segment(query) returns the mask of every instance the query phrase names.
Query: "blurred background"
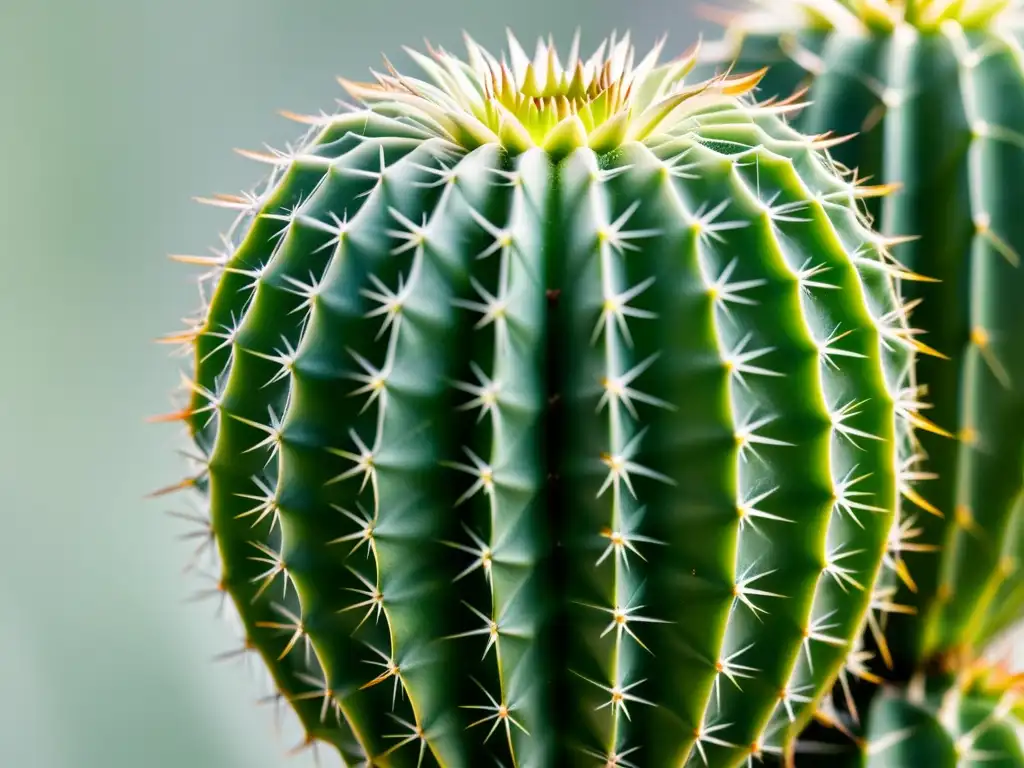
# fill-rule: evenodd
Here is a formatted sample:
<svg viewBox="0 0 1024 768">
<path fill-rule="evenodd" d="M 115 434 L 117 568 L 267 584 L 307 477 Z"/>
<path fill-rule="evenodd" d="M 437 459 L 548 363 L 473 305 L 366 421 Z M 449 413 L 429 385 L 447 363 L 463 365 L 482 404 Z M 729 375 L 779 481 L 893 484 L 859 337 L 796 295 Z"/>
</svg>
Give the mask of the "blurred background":
<svg viewBox="0 0 1024 768">
<path fill-rule="evenodd" d="M 501 47 L 507 24 L 525 41 L 550 32 L 565 46 L 579 25 L 587 48 L 615 29 L 631 29 L 642 49 L 668 31 L 670 51 L 680 52 L 711 26 L 697 21 L 693 0 L 335 0 L 0 0 L 0 174 L 0 323 L 5 329 L 0 367 L 0 501 L 5 547 L 0 568 L 0 765 L 7 768 L 302 768 L 313 765 L 312 755 L 285 757 L 298 733 L 275 731 L 274 711 L 257 705 L 258 677 L 239 660 L 215 664 L 212 658 L 235 647 L 230 626 L 214 617 L 216 605 L 185 601 L 202 583 L 181 573 L 195 543 L 176 539 L 186 528 L 167 514 L 175 499 L 144 500 L 146 493 L 180 478 L 176 427 L 147 425 L 146 417 L 167 411 L 181 362 L 151 340 L 174 329 L 197 305 L 193 271 L 166 260 L 169 253 L 207 253 L 230 217 L 192 202 L 191 196 L 245 190 L 262 176 L 261 168 L 231 152 L 233 147 L 281 146 L 300 133 L 275 110 L 328 111 L 342 94 L 334 76 L 361 78 L 386 55 L 404 63 L 401 47 L 429 41 L 460 49 L 462 28 L 488 46 Z M 322 765 L 336 764 L 324 751 Z"/>
</svg>

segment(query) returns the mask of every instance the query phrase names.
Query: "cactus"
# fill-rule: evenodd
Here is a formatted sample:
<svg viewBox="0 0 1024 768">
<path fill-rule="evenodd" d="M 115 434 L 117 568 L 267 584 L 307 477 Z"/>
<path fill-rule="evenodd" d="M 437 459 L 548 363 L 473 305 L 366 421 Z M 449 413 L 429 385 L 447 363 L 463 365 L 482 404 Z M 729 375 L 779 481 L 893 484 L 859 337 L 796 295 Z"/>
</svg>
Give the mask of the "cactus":
<svg viewBox="0 0 1024 768">
<path fill-rule="evenodd" d="M 801 749 L 817 756 L 827 755 L 828 764 L 837 768 L 906 768 L 910 766 L 933 766 L 937 768 L 984 767 L 1013 768 L 1024 764 L 1024 679 L 1011 673 L 1006 664 L 983 660 L 966 663 L 955 673 L 939 669 L 916 675 L 904 686 L 883 688 L 871 701 L 865 714 L 861 739 L 846 731 L 853 740 L 837 741 L 835 731 L 810 730 L 801 741 Z M 814 736 L 823 736 L 825 740 L 815 741 Z"/>
<path fill-rule="evenodd" d="M 165 418 L 186 424 L 197 471 L 173 488 L 195 491 L 210 516 L 201 525 L 221 568 L 212 591 L 238 609 L 245 652 L 257 653 L 306 732 L 306 744 L 332 744 L 348 764 L 390 766 L 732 766 L 786 750 L 838 676 L 863 668 L 862 628 L 878 622 L 889 604 L 874 586 L 894 563 L 888 547 L 915 446 L 914 361 L 919 348 L 895 282 L 911 277 L 866 222 L 863 201 L 888 191 L 852 180 L 831 162 L 826 141 L 794 131 L 782 118 L 789 105 L 755 106 L 748 95 L 764 73 L 686 82 L 697 54 L 660 64 L 660 45 L 637 61 L 628 38 L 607 41 L 586 61 L 573 49 L 564 65 L 550 42 L 529 58 L 513 37 L 501 61 L 469 40 L 466 61 L 444 51 L 410 54 L 428 76 L 418 80 L 389 67 L 371 84 L 342 82 L 360 105 L 335 115 L 297 116 L 309 129 L 294 149 L 247 154 L 270 165 L 269 179 L 255 192 L 208 201 L 238 212 L 220 253 L 175 258 L 203 266 L 203 307 L 185 331 L 170 336 L 192 359 L 182 408 Z"/>
<path fill-rule="evenodd" d="M 1018 185 L 1024 171 L 1024 50 L 1015 27 L 1019 17 L 1006 0 L 972 3 L 906 2 L 808 2 L 781 0 L 731 20 L 726 39 L 708 47 L 700 69 L 708 71 L 739 65 L 772 66 L 762 94 L 768 100 L 807 87 L 808 109 L 792 121 L 797 130 L 852 135 L 833 151 L 840 162 L 877 183 L 901 185 L 899 192 L 867 203 L 881 233 L 912 237 L 898 252 L 903 264 L 936 280 L 902 285 L 901 295 L 916 306 L 914 320 L 929 344 L 949 360 L 921 358 L 916 374 L 933 407 L 928 416 L 940 429 L 921 434 L 922 476 L 930 478 L 913 497 L 920 512 L 906 526 L 920 533 L 901 555 L 904 566 L 894 599 L 907 610 L 891 620 L 887 636 L 895 679 L 905 679 L 944 657 L 976 657 L 996 635 L 1024 616 L 1024 572 L 1019 565 L 1024 543 L 1024 333 L 1024 221 L 1020 214 Z"/>
</svg>

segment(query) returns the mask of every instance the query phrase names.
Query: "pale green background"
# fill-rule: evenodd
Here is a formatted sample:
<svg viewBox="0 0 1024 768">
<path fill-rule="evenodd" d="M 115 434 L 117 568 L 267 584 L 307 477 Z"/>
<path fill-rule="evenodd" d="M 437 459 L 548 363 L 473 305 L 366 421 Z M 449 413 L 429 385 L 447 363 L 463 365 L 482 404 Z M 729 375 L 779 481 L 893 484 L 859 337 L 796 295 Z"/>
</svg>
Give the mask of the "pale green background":
<svg viewBox="0 0 1024 768">
<path fill-rule="evenodd" d="M 179 362 L 149 340 L 173 329 L 196 304 L 190 270 L 167 261 L 169 252 L 205 253 L 228 218 L 189 201 L 192 195 L 241 191 L 259 178 L 260 169 L 231 153 L 232 147 L 281 146 L 298 128 L 275 115 L 277 108 L 316 111 L 342 95 L 334 76 L 363 77 L 385 52 L 404 63 L 399 46 L 429 40 L 456 48 L 463 27 L 488 46 L 498 45 L 508 23 L 525 39 L 550 31 L 566 44 L 579 24 L 589 45 L 615 28 L 633 28 L 644 48 L 666 30 L 674 52 L 689 47 L 697 35 L 690 0 L 366 0 L 0 0 L 0 482 L 0 765 L 4 768 L 264 768 L 312 765 L 308 757 L 284 758 L 296 735 L 274 736 L 272 710 L 254 705 L 261 689 L 242 663 L 214 664 L 210 658 L 232 647 L 229 628 L 212 617 L 213 607 L 183 603 L 197 582 L 179 573 L 188 553 L 164 501 L 143 501 L 143 494 L 178 477 L 174 427 L 145 425 L 145 416 L 167 410 Z"/>
</svg>

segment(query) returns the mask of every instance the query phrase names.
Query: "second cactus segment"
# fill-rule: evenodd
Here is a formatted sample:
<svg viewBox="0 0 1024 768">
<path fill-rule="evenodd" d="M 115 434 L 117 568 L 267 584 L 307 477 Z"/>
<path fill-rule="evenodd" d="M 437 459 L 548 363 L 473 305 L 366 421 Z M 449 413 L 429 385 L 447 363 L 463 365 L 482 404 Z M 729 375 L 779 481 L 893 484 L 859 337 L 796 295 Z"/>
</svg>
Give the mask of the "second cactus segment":
<svg viewBox="0 0 1024 768">
<path fill-rule="evenodd" d="M 813 729 L 803 735 L 798 750 L 809 754 L 810 759 L 797 760 L 796 765 L 828 765 L 834 768 L 909 768 L 920 766 L 943 768 L 1016 768 L 1024 764 L 1024 741 L 1019 733 L 1024 718 L 1024 681 L 1002 664 L 979 661 L 965 665 L 956 674 L 936 673 L 915 675 L 905 687 L 887 687 L 879 690 L 862 713 L 858 750 L 836 742 L 835 734 Z M 834 737 L 826 741 L 817 741 L 816 736 Z"/>
<path fill-rule="evenodd" d="M 806 85 L 809 107 L 792 121 L 801 131 L 855 135 L 835 148 L 836 159 L 874 182 L 899 185 L 897 193 L 868 202 L 876 225 L 885 234 L 914 236 L 897 251 L 903 264 L 936 280 L 901 285 L 901 294 L 914 305 L 913 324 L 927 333 L 921 339 L 947 358 L 923 357 L 918 366 L 919 383 L 933 406 L 927 415 L 945 436 L 934 430 L 921 434 L 923 484 L 912 498 L 919 512 L 906 526 L 916 534 L 900 554 L 903 565 L 896 601 L 909 611 L 891 620 L 887 637 L 896 673 L 904 677 L 939 657 L 976 653 L 1024 612 L 1024 374 L 1024 222 L 1020 201 L 1024 168 L 1024 54 L 1016 10 L 1008 2 L 949 3 L 772 0 L 760 12 L 739 16 L 703 66 L 772 67 L 759 97 L 785 98 Z"/>
<path fill-rule="evenodd" d="M 891 547 L 899 491 L 912 480 L 915 339 L 894 286 L 903 273 L 863 215 L 862 200 L 882 192 L 839 174 L 820 142 L 787 126 L 774 107 L 755 107 L 748 96 L 761 74 L 687 84 L 692 58 L 659 65 L 657 51 L 637 62 L 628 40 L 611 41 L 587 61 L 573 51 L 564 65 L 546 44 L 529 58 L 513 38 L 505 61 L 470 43 L 467 62 L 442 51 L 416 57 L 428 79 L 388 72 L 371 85 L 345 84 L 364 105 L 355 112 L 307 119 L 311 130 L 294 151 L 263 156 L 273 169 L 265 188 L 214 202 L 240 210 L 222 257 L 206 260 L 209 295 L 185 340 L 195 362 L 183 418 L 199 453 L 199 470 L 185 483 L 205 499 L 222 566 L 219 585 L 242 614 L 246 647 L 259 653 L 313 741 L 333 743 L 350 764 L 409 766 L 678 766 L 692 760 L 723 767 L 786 750 L 838 676 L 862 670 L 864 624 L 880 621 L 890 601 L 874 588 L 880 573 L 897 567 Z"/>
</svg>

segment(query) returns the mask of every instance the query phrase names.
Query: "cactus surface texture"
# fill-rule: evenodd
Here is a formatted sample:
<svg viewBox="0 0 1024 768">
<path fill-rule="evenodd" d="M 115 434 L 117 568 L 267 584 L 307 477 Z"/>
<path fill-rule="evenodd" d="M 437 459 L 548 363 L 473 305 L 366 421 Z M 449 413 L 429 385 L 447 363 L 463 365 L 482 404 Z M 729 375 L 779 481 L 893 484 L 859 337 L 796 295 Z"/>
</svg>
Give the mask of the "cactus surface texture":
<svg viewBox="0 0 1024 768">
<path fill-rule="evenodd" d="M 794 130 L 780 117 L 790 106 L 755 106 L 749 95 L 763 73 L 687 82 L 694 56 L 659 64 L 659 48 L 637 61 L 628 37 L 562 63 L 550 43 L 529 57 L 512 37 L 501 61 L 470 41 L 465 61 L 443 51 L 411 55 L 427 75 L 420 80 L 389 69 L 372 84 L 343 83 L 361 105 L 339 115 L 300 117 L 310 128 L 294 149 L 251 156 L 270 164 L 270 177 L 256 192 L 210 200 L 238 212 L 217 256 L 178 258 L 204 266 L 202 311 L 171 341 L 183 343 L 193 365 L 179 412 L 194 445 L 196 472 L 177 486 L 201 497 L 220 569 L 212 594 L 230 598 L 242 622 L 244 651 L 258 654 L 312 743 L 331 743 L 350 766 L 737 766 L 786 750 L 838 678 L 863 670 L 865 627 L 882 624 L 891 600 L 876 588 L 882 574 L 898 570 L 898 498 L 913 482 L 916 338 L 895 288 L 908 274 L 867 222 L 863 201 L 886 190 L 862 185 L 831 163 L 826 142 Z"/>
<path fill-rule="evenodd" d="M 1004 665 L 984 661 L 967 664 L 957 674 L 933 673 L 913 677 L 907 686 L 883 688 L 872 700 L 865 713 L 861 738 L 835 740 L 835 731 L 810 731 L 801 742 L 800 748 L 814 760 L 797 760 L 795 764 L 828 764 L 836 768 L 909 768 L 919 766 L 931 768 L 1018 768 L 1024 764 L 1024 680 L 1010 673 Z M 814 736 L 823 736 L 829 740 L 815 741 Z"/>
<path fill-rule="evenodd" d="M 915 306 L 913 324 L 925 333 L 922 340 L 947 358 L 921 357 L 916 372 L 932 409 L 927 413 L 938 429 L 921 434 L 921 489 L 911 497 L 917 508 L 905 523 L 916 534 L 901 553 L 904 567 L 895 600 L 908 611 L 892 618 L 887 636 L 896 675 L 903 679 L 942 656 L 980 649 L 1024 614 L 1024 426 L 1024 226 L 1019 188 L 1024 174 L 1024 59 L 1019 14 L 1006 2 L 859 2 L 780 0 L 732 20 L 726 40 L 709 47 L 702 67 L 711 70 L 732 66 L 771 66 L 760 97 L 784 97 L 805 86 L 810 106 L 792 121 L 797 130 L 854 136 L 833 150 L 837 160 L 875 183 L 900 185 L 896 193 L 868 202 L 875 224 L 884 235 L 911 237 L 897 252 L 903 264 L 935 280 L 901 285 L 901 295 Z"/>
</svg>

